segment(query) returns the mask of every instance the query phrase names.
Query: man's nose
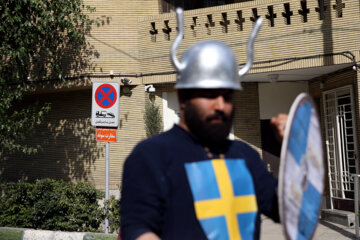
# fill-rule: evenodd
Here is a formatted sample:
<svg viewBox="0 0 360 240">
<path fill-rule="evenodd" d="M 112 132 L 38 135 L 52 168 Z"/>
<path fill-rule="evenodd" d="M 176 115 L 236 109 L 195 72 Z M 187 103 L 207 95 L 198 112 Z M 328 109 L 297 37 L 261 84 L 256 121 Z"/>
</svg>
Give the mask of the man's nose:
<svg viewBox="0 0 360 240">
<path fill-rule="evenodd" d="M 225 106 L 225 101 L 224 97 L 220 95 L 220 96 L 217 97 L 213 100 L 215 101 L 214 104 L 214 110 L 219 111 L 223 111 Z"/>
</svg>

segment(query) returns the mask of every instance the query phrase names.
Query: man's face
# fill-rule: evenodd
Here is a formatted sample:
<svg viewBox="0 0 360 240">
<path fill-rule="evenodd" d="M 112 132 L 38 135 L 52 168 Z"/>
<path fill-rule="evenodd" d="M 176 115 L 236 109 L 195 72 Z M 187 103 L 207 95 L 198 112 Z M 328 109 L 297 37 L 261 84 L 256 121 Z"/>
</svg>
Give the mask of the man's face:
<svg viewBox="0 0 360 240">
<path fill-rule="evenodd" d="M 226 89 L 192 89 L 190 98 L 186 102 L 184 107 L 185 121 L 191 133 L 198 137 L 202 143 L 211 148 L 222 148 L 224 145 L 231 128 L 233 115 L 233 105 L 232 100 L 234 91 Z"/>
</svg>

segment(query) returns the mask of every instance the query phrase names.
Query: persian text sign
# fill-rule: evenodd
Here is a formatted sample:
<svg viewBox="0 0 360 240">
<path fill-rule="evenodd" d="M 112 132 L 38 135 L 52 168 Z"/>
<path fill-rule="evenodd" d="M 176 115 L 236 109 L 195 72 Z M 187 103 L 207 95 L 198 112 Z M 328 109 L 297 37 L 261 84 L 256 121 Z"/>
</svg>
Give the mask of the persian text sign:
<svg viewBox="0 0 360 240">
<path fill-rule="evenodd" d="M 93 126 L 104 127 L 117 127 L 119 122 L 118 118 L 119 112 L 119 102 L 120 86 L 119 82 L 93 82 L 92 95 L 92 118 L 91 116 Z"/>
<path fill-rule="evenodd" d="M 117 129 L 115 128 L 96 128 L 96 141 L 114 142 L 116 142 L 117 138 Z"/>
</svg>

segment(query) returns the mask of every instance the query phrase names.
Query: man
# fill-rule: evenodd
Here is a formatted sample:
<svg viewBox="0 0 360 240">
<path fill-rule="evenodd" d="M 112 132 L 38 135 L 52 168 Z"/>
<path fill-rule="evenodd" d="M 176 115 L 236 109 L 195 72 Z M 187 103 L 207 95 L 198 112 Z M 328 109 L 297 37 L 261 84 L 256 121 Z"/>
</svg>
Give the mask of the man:
<svg viewBox="0 0 360 240">
<path fill-rule="evenodd" d="M 180 107 L 180 123 L 168 131 L 144 141 L 137 145 L 125 162 L 123 176 L 121 200 L 121 232 L 123 240 L 134 239 L 144 240 L 149 239 L 180 239 L 184 240 L 219 239 L 259 239 L 260 229 L 260 214 L 264 214 L 279 222 L 276 181 L 266 169 L 257 152 L 245 143 L 238 141 L 231 141 L 227 138 L 231 129 L 234 113 L 233 92 L 241 89 L 235 56 L 228 46 L 218 41 L 204 41 L 194 45 L 184 53 L 181 64 L 173 63 L 178 71 L 177 89 Z"/>
</svg>

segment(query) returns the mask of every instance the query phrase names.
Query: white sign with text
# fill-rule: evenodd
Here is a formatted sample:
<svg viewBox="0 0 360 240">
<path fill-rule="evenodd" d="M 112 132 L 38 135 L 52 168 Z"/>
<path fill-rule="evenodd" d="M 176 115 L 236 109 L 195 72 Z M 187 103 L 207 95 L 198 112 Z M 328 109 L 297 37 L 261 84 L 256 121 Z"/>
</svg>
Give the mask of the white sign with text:
<svg viewBox="0 0 360 240">
<path fill-rule="evenodd" d="M 119 108 L 120 86 L 120 82 L 93 82 L 92 91 L 92 113 L 91 117 L 93 126 L 102 127 L 117 127 L 119 122 Z"/>
</svg>

